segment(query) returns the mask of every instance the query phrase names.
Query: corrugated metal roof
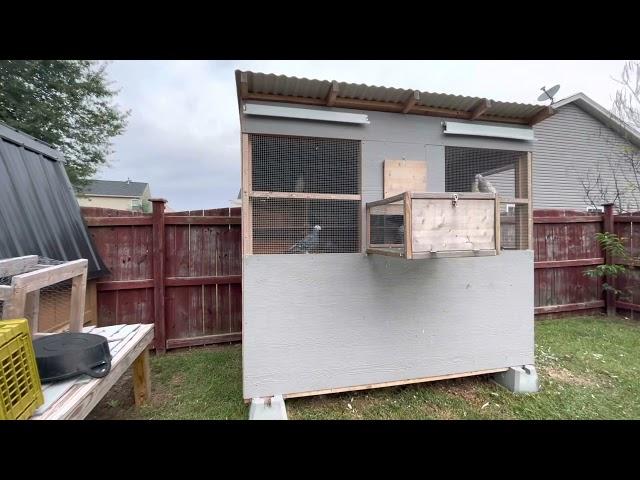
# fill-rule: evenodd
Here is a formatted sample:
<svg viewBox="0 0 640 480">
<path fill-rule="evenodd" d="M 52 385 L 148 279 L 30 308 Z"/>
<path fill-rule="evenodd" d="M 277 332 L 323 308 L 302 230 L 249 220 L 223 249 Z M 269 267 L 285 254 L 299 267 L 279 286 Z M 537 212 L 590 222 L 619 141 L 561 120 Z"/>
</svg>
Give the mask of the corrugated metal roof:
<svg viewBox="0 0 640 480">
<path fill-rule="evenodd" d="M 240 84 L 242 75 L 246 77 L 249 97 L 256 94 L 260 95 L 288 97 L 284 99 L 273 98 L 274 101 L 287 101 L 295 104 L 295 98 L 305 99 L 319 105 L 323 104 L 331 88 L 332 81 L 293 77 L 282 75 L 236 71 L 236 78 L 239 96 L 242 90 Z M 340 105 L 340 99 L 382 102 L 388 104 L 387 110 L 399 110 L 413 94 L 415 90 L 341 82 L 337 82 L 338 88 L 335 107 L 356 108 L 351 105 Z M 489 99 L 474 97 L 420 91 L 420 97 L 415 106 L 439 109 L 463 116 L 469 116 L 480 102 Z M 548 107 L 544 105 L 527 104 L 512 102 L 491 101 L 491 105 L 479 119 L 498 121 L 520 121 L 525 124 Z M 429 114 L 424 110 L 416 109 L 415 113 Z M 368 106 L 357 107 L 366 110 Z M 377 109 L 374 104 L 370 109 Z"/>
<path fill-rule="evenodd" d="M 88 259 L 88 278 L 96 278 L 109 272 L 98 254 L 88 233 L 81 215 L 80 209 L 62 163 L 57 160 L 63 157 L 49 146 L 4 125 L 0 125 L 0 187 L 0 259 L 33 254 L 58 260 Z"/>
<path fill-rule="evenodd" d="M 87 195 L 102 195 L 111 196 L 138 197 L 142 195 L 148 183 L 143 182 L 121 181 L 99 180 L 93 180 L 87 184 L 79 193 Z"/>
</svg>

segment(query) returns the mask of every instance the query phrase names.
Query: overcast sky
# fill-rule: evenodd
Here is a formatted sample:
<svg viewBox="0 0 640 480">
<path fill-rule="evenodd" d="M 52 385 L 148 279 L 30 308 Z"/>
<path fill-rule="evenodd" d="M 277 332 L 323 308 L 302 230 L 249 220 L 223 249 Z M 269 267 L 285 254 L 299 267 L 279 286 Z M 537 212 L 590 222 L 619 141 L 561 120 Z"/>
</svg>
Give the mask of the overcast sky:
<svg viewBox="0 0 640 480">
<path fill-rule="evenodd" d="M 240 137 L 234 71 L 238 69 L 303 77 L 489 98 L 496 100 L 536 103 L 542 86 L 561 85 L 557 100 L 581 91 L 609 109 L 617 86 L 612 77 L 619 77 L 624 61 L 115 61 L 108 65 L 109 78 L 120 91 L 117 102 L 122 108 L 132 110 L 127 131 L 113 142 L 114 152 L 109 165 L 98 172 L 97 179 L 148 181 L 153 196 L 166 198 L 174 210 L 226 207 L 237 195 L 240 185 Z"/>
</svg>

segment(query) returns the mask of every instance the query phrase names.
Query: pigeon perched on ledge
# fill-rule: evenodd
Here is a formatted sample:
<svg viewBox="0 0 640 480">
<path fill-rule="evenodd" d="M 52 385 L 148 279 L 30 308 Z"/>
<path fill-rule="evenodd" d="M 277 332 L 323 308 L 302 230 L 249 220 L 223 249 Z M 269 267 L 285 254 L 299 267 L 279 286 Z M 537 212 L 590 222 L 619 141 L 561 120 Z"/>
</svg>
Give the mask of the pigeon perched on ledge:
<svg viewBox="0 0 640 480">
<path fill-rule="evenodd" d="M 479 191 L 485 193 L 492 193 L 496 195 L 497 191 L 493 185 L 486 179 L 480 174 L 477 174 L 475 178 L 474 185 L 477 180 Z"/>
<path fill-rule="evenodd" d="M 315 225 L 311 233 L 310 233 L 303 239 L 294 244 L 288 251 L 295 253 L 305 253 L 307 254 L 316 249 L 319 245 L 319 233 L 321 229 L 321 225 Z"/>
</svg>

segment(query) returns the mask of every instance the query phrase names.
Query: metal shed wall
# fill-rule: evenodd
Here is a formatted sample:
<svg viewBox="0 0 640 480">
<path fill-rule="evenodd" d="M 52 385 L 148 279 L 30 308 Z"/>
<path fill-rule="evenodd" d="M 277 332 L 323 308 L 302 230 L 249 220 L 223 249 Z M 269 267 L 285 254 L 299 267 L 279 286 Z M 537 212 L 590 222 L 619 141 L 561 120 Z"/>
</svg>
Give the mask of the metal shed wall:
<svg viewBox="0 0 640 480">
<path fill-rule="evenodd" d="M 362 254 L 277 255 L 251 255 L 243 257 L 243 392 L 245 398 L 326 390 L 529 364 L 534 362 L 533 311 L 533 251 L 510 251 L 494 257 L 439 259 L 414 262 Z M 444 191 L 445 145 L 530 151 L 531 142 L 483 138 L 452 138 L 443 136 L 440 118 L 377 112 L 361 112 L 369 115 L 370 125 L 357 126 L 275 118 L 241 116 L 242 132 L 362 139 L 362 212 L 366 203 L 383 197 L 383 163 L 385 159 L 424 160 L 427 164 L 428 190 Z"/>
<path fill-rule="evenodd" d="M 98 255 L 86 228 L 77 202 L 59 153 L 29 136 L 0 125 L 0 258 L 34 254 L 60 260 L 88 259 L 88 278 L 96 278 L 108 272 Z"/>
</svg>

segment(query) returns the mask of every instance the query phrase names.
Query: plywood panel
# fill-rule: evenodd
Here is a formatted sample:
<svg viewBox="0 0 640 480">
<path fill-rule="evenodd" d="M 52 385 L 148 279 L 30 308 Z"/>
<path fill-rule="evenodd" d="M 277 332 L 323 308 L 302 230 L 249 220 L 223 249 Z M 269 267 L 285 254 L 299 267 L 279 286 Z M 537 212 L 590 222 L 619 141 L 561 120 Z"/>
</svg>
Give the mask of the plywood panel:
<svg viewBox="0 0 640 480">
<path fill-rule="evenodd" d="M 466 200 L 460 199 L 455 207 L 450 199 L 413 199 L 411 223 L 414 253 L 422 252 L 488 250 L 495 249 L 495 200 Z"/>
<path fill-rule="evenodd" d="M 293 393 L 396 381 L 527 364 L 534 362 L 533 309 L 533 251 L 511 251 L 495 256 L 441 259 L 414 262 L 382 256 L 353 254 L 319 255 L 254 255 L 245 259 L 245 295 L 243 359 L 244 398 Z"/>
<path fill-rule="evenodd" d="M 407 191 L 416 192 L 423 192 L 427 191 L 427 162 L 418 160 L 391 160 L 387 159 L 384 163 L 384 199 Z"/>
</svg>

